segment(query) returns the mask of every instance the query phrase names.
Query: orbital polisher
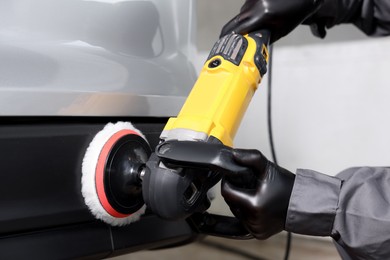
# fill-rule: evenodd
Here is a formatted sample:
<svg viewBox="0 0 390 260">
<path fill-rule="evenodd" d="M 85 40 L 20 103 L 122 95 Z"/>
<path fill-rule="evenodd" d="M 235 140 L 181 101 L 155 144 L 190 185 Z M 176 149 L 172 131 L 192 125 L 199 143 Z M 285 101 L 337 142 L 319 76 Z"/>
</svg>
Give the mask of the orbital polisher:
<svg viewBox="0 0 390 260">
<path fill-rule="evenodd" d="M 247 232 L 236 219 L 229 217 L 215 216 L 205 213 L 211 203 L 208 197 L 208 190 L 219 182 L 225 172 L 234 172 L 249 184 L 253 183 L 253 174 L 250 169 L 235 164 L 232 153 L 233 140 L 244 114 L 257 87 L 267 70 L 268 56 L 269 32 L 264 30 L 244 35 L 232 33 L 221 38 L 215 43 L 191 92 L 177 117 L 169 119 L 160 136 L 160 142 L 152 153 L 148 143 L 142 133 L 129 123 L 121 122 L 114 124 L 109 124 L 95 136 L 84 157 L 82 169 L 82 193 L 89 209 L 95 217 L 112 225 L 124 225 L 137 220 L 145 211 L 145 204 L 151 212 L 165 219 L 173 220 L 191 217 L 200 232 L 228 237 L 248 236 Z M 203 223 L 212 223 L 208 227 Z"/>
</svg>

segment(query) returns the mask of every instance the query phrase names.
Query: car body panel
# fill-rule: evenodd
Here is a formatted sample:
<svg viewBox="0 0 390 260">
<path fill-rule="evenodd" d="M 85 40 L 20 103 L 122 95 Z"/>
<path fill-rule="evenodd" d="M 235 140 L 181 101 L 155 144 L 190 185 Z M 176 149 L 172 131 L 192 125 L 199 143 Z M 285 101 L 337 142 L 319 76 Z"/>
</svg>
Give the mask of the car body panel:
<svg viewBox="0 0 390 260">
<path fill-rule="evenodd" d="M 81 165 L 88 146 L 98 132 L 109 122 L 129 121 L 145 135 L 152 149 L 157 145 L 161 132 L 168 118 L 178 113 L 195 80 L 195 71 L 192 63 L 194 51 L 194 4 L 191 0 L 1 0 L 0 5 L 0 175 L 0 259 L 99 259 L 140 250 L 178 245 L 192 241 L 198 235 L 187 220 L 169 221 L 162 220 L 148 211 L 140 220 L 125 227 L 113 227 L 95 219 L 84 202 L 81 192 Z"/>
<path fill-rule="evenodd" d="M 0 3 L 0 115 L 7 116 L 124 116 L 169 116 L 176 115 L 193 85 L 195 78 L 195 71 L 191 61 L 194 53 L 194 33 L 193 2 L 189 0 L 158 0 L 144 1 L 122 0 L 89 1 L 79 0 L 5 0 Z"/>
</svg>

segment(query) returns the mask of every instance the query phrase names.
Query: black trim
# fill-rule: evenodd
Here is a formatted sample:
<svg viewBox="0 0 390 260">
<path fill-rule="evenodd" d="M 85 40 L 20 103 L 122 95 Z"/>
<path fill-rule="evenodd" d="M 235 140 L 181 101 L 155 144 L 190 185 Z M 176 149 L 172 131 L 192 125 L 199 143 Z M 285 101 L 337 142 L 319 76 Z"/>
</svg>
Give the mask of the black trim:
<svg viewBox="0 0 390 260">
<path fill-rule="evenodd" d="M 85 151 L 95 135 L 109 122 L 130 121 L 145 135 L 151 147 L 155 147 L 159 141 L 159 136 L 168 118 L 128 118 L 60 117 L 0 117 L 0 246 L 0 259 L 21 259 L 100 258 L 138 250 L 164 246 L 189 240 L 195 235 L 186 221 L 166 222 L 152 215 L 143 216 L 140 221 L 123 228 L 113 228 L 95 219 L 85 205 L 81 192 L 81 164 Z"/>
</svg>

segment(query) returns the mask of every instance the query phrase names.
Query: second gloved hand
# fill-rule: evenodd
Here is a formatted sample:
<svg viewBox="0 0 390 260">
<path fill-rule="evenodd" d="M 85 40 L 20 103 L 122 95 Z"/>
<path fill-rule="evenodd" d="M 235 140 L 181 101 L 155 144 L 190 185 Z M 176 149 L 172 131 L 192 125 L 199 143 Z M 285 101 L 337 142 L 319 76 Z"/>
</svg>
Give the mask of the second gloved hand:
<svg viewBox="0 0 390 260">
<path fill-rule="evenodd" d="M 240 165 L 250 168 L 254 173 L 254 178 L 250 184 L 242 180 L 234 173 L 227 173 L 222 182 L 222 195 L 229 206 L 233 214 L 242 221 L 248 230 L 258 239 L 265 239 L 283 230 L 285 226 L 287 211 L 290 198 L 295 178 L 294 174 L 282 168 L 275 165 L 266 159 L 258 150 L 252 150 L 234 149 L 233 154 L 234 160 Z"/>
<path fill-rule="evenodd" d="M 232 32 L 243 34 L 262 29 L 267 29 L 271 31 L 271 44 L 290 32 L 318 9 L 323 1 L 324 0 L 246 0 L 244 5 L 242 7 L 240 13 L 224 26 L 221 33 L 221 36 L 228 34 Z"/>
</svg>

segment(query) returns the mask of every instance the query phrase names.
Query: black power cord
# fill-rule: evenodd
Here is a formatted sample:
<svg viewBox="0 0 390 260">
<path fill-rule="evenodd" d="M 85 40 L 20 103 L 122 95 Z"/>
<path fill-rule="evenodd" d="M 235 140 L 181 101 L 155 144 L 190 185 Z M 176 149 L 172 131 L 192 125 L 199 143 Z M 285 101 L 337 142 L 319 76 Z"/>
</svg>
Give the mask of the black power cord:
<svg viewBox="0 0 390 260">
<path fill-rule="evenodd" d="M 270 147 L 271 149 L 272 159 L 275 164 L 278 165 L 275 149 L 274 144 L 273 134 L 272 127 L 272 73 L 273 46 L 271 44 L 269 47 L 268 75 L 268 88 L 267 109 L 267 118 L 268 130 Z M 284 260 L 288 260 L 290 255 L 291 247 L 292 236 L 291 232 L 288 232 L 287 235 L 286 246 L 285 251 Z"/>
<path fill-rule="evenodd" d="M 239 256 L 245 259 L 252 260 L 268 260 L 265 258 L 263 258 L 245 251 L 241 249 L 235 247 L 231 247 L 223 244 L 224 243 L 220 243 L 213 241 L 207 240 L 209 241 L 201 241 L 197 242 L 204 246 L 212 248 L 218 250 L 222 251 Z"/>
</svg>

